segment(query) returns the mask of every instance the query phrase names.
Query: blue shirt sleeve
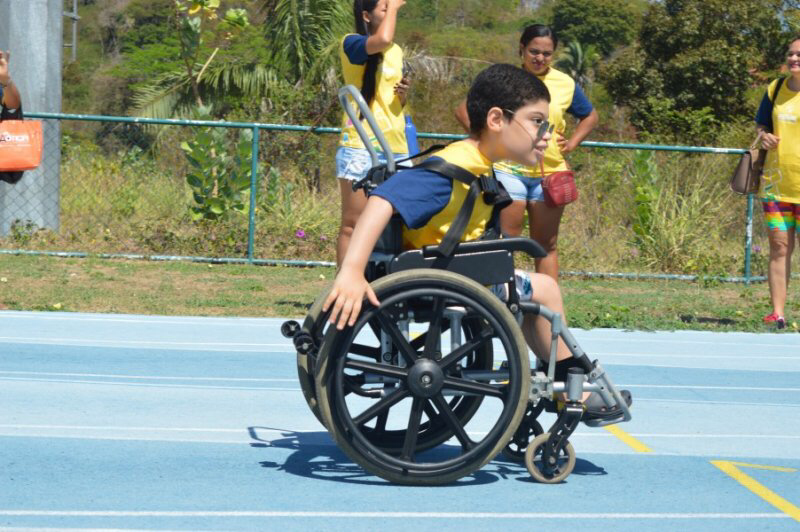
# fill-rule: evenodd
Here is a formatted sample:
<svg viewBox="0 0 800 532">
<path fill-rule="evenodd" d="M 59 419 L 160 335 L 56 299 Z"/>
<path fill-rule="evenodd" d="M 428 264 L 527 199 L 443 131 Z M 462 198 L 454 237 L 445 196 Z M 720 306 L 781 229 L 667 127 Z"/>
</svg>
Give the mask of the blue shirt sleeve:
<svg viewBox="0 0 800 532">
<path fill-rule="evenodd" d="M 574 89 L 573 98 L 570 106 L 566 111 L 579 119 L 582 119 L 586 117 L 593 111 L 593 107 L 580 86 L 576 84 Z"/>
<path fill-rule="evenodd" d="M 433 216 L 440 212 L 449 203 L 452 192 L 452 179 L 432 171 L 424 169 L 401 170 L 370 193 L 387 200 L 399 214 L 408 228 L 417 229 L 427 224 Z"/>
<path fill-rule="evenodd" d="M 366 48 L 367 36 L 363 35 L 349 35 L 344 39 L 343 46 L 344 51 L 347 56 L 350 63 L 357 65 L 362 65 L 366 63 L 368 59 L 368 56 Z"/>
<path fill-rule="evenodd" d="M 772 112 L 773 106 L 769 98 L 768 90 L 764 95 L 762 99 L 755 118 L 755 122 L 759 125 L 765 126 L 769 131 L 773 130 Z"/>
<path fill-rule="evenodd" d="M 4 91 L 2 87 L 0 87 L 0 105 L 4 103 Z"/>
</svg>

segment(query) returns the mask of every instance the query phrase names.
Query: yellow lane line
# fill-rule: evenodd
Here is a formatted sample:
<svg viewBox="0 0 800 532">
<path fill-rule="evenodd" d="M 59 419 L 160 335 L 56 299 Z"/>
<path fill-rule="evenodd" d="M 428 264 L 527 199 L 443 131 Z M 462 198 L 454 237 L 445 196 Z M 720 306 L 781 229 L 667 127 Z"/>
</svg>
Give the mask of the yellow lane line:
<svg viewBox="0 0 800 532">
<path fill-rule="evenodd" d="M 636 451 L 636 452 L 645 453 L 654 452 L 651 448 L 646 445 L 615 425 L 603 427 L 609 432 Z"/>
<path fill-rule="evenodd" d="M 784 472 L 797 472 L 797 469 L 787 468 L 775 466 L 769 466 L 727 461 L 711 461 L 712 464 L 731 477 L 743 486 L 764 500 L 768 503 L 799 522 L 800 522 L 800 508 L 783 498 L 740 470 L 739 467 L 745 467 L 766 470 Z"/>
</svg>

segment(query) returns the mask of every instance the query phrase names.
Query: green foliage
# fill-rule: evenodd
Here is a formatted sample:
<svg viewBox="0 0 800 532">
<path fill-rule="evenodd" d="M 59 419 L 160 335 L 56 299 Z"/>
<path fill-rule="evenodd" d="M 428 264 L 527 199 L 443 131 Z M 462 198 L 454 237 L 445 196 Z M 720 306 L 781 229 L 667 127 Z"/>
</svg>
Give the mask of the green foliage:
<svg viewBox="0 0 800 532">
<path fill-rule="evenodd" d="M 775 50 L 783 46 L 778 0 L 745 0 L 667 0 L 662 3 L 652 3 L 644 18 L 638 45 L 627 49 L 604 66 L 600 77 L 617 105 L 627 105 L 631 110 L 631 122 L 640 129 L 649 132 L 654 139 L 677 140 L 693 143 L 710 141 L 719 129 L 719 124 L 733 120 L 751 111 L 747 93 L 751 83 L 750 69 L 763 65 L 775 64 Z"/>
<path fill-rule="evenodd" d="M 634 243 L 644 264 L 658 271 L 678 271 L 707 274 L 723 274 L 730 265 L 723 262 L 714 248 L 719 239 L 720 223 L 723 211 L 719 199 L 725 192 L 721 182 L 697 179 L 705 176 L 699 172 L 689 172 L 684 176 L 673 176 L 669 179 L 661 179 L 659 167 L 652 152 L 637 151 L 631 168 L 632 182 L 635 191 L 632 224 Z"/>
<path fill-rule="evenodd" d="M 609 55 L 617 46 L 630 44 L 636 35 L 637 27 L 636 8 L 629 2 L 619 2 L 615 0 L 561 0 L 555 4 L 552 25 L 553 29 L 562 41 L 575 41 L 588 45 L 593 45 L 604 55 Z"/>
<path fill-rule="evenodd" d="M 600 58 L 600 56 L 596 50 L 594 45 L 582 46 L 580 42 L 576 41 L 570 41 L 558 61 L 556 61 L 555 66 L 569 75 L 575 80 L 577 84 L 583 88 L 587 87 L 592 82 L 593 76 L 593 68 Z"/>
<path fill-rule="evenodd" d="M 266 13 L 264 31 L 270 42 L 270 62 L 283 78 L 293 84 L 303 81 L 313 83 L 321 81 L 328 68 L 335 65 L 338 58 L 337 51 L 338 44 L 343 35 L 352 31 L 352 3 L 348 0 L 308 0 L 301 2 L 294 0 L 262 0 L 263 8 Z"/>
<path fill-rule="evenodd" d="M 205 128 L 197 130 L 191 141 L 182 142 L 181 146 L 190 165 L 190 169 L 186 176 L 186 181 L 192 191 L 192 196 L 196 205 L 190 208 L 192 220 L 208 219 L 215 220 L 227 217 L 232 212 L 245 213 L 247 209 L 246 202 L 251 181 L 252 143 L 252 131 L 248 129 L 238 130 L 238 139 L 231 141 L 226 130 L 222 128 Z M 207 109 L 202 109 L 205 120 L 210 117 Z"/>
</svg>

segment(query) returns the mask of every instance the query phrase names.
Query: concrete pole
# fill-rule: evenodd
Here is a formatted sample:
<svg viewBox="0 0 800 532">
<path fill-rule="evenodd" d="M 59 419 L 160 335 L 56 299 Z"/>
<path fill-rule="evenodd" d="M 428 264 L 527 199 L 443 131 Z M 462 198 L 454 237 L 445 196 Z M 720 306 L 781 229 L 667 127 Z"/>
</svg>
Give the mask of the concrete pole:
<svg viewBox="0 0 800 532">
<path fill-rule="evenodd" d="M 63 0 L 0 0 L 0 49 L 11 51 L 10 73 L 21 94 L 24 112 L 61 112 L 61 82 L 63 39 Z M 42 164 L 38 169 L 26 172 L 21 181 L 13 186 L 0 181 L 0 235 L 4 236 L 8 234 L 13 223 L 29 224 L 38 228 L 59 229 L 60 211 L 60 123 L 55 120 L 47 120 L 43 122 L 44 148 Z"/>
</svg>

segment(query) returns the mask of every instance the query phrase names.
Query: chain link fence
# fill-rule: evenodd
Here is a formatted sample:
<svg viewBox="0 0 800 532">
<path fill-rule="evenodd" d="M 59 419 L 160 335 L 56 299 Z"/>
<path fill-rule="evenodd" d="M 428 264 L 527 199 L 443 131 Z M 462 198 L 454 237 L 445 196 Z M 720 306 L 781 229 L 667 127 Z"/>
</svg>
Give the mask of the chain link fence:
<svg viewBox="0 0 800 532">
<path fill-rule="evenodd" d="M 309 265 L 333 262 L 339 221 L 339 191 L 333 172 L 338 129 L 274 124 L 143 119 L 38 113 L 27 116 L 44 121 L 45 150 L 41 168 L 27 173 L 17 185 L 0 184 L 0 246 L 2 253 L 54 253 L 78 256 L 89 254 L 224 262 L 279 263 Z M 602 258 L 619 239 L 635 241 L 637 226 L 600 228 L 606 218 L 613 219 L 612 209 L 641 209 L 641 182 L 635 181 L 638 167 L 685 166 L 688 172 L 698 165 L 708 166 L 710 173 L 727 177 L 742 150 L 587 142 L 586 160 L 591 172 L 579 171 L 582 200 L 590 201 L 593 209 L 568 207 L 560 238 L 564 266 L 580 266 L 580 274 L 638 278 L 696 278 L 679 275 L 670 266 L 669 253 L 646 269 L 648 273 L 635 273 L 641 260 L 614 257 L 613 264 L 630 262 L 631 273 L 604 273 Z M 710 271 L 729 280 L 755 280 L 765 273 L 766 238 L 761 223 L 753 224 L 753 197 L 743 215 L 729 216 L 729 231 L 736 231 L 737 249 L 729 252 L 726 271 Z M 682 217 L 689 218 L 709 207 L 700 201 L 694 206 L 680 188 L 692 185 L 689 178 L 672 189 L 656 188 L 650 207 L 657 215 L 659 194 L 680 194 Z M 462 138 L 458 135 L 420 134 L 423 143 Z M 617 246 L 615 253 L 638 253 L 636 246 Z M 607 155 L 630 149 L 624 161 Z M 698 243 L 671 242 L 674 249 Z M 698 275 L 709 274 L 709 269 L 695 268 Z M 673 237 L 666 233 L 657 238 L 668 240 Z M 629 173 L 634 181 L 619 179 Z M 649 155 L 659 151 L 661 160 Z M 743 212 L 746 202 L 737 202 Z"/>
</svg>

